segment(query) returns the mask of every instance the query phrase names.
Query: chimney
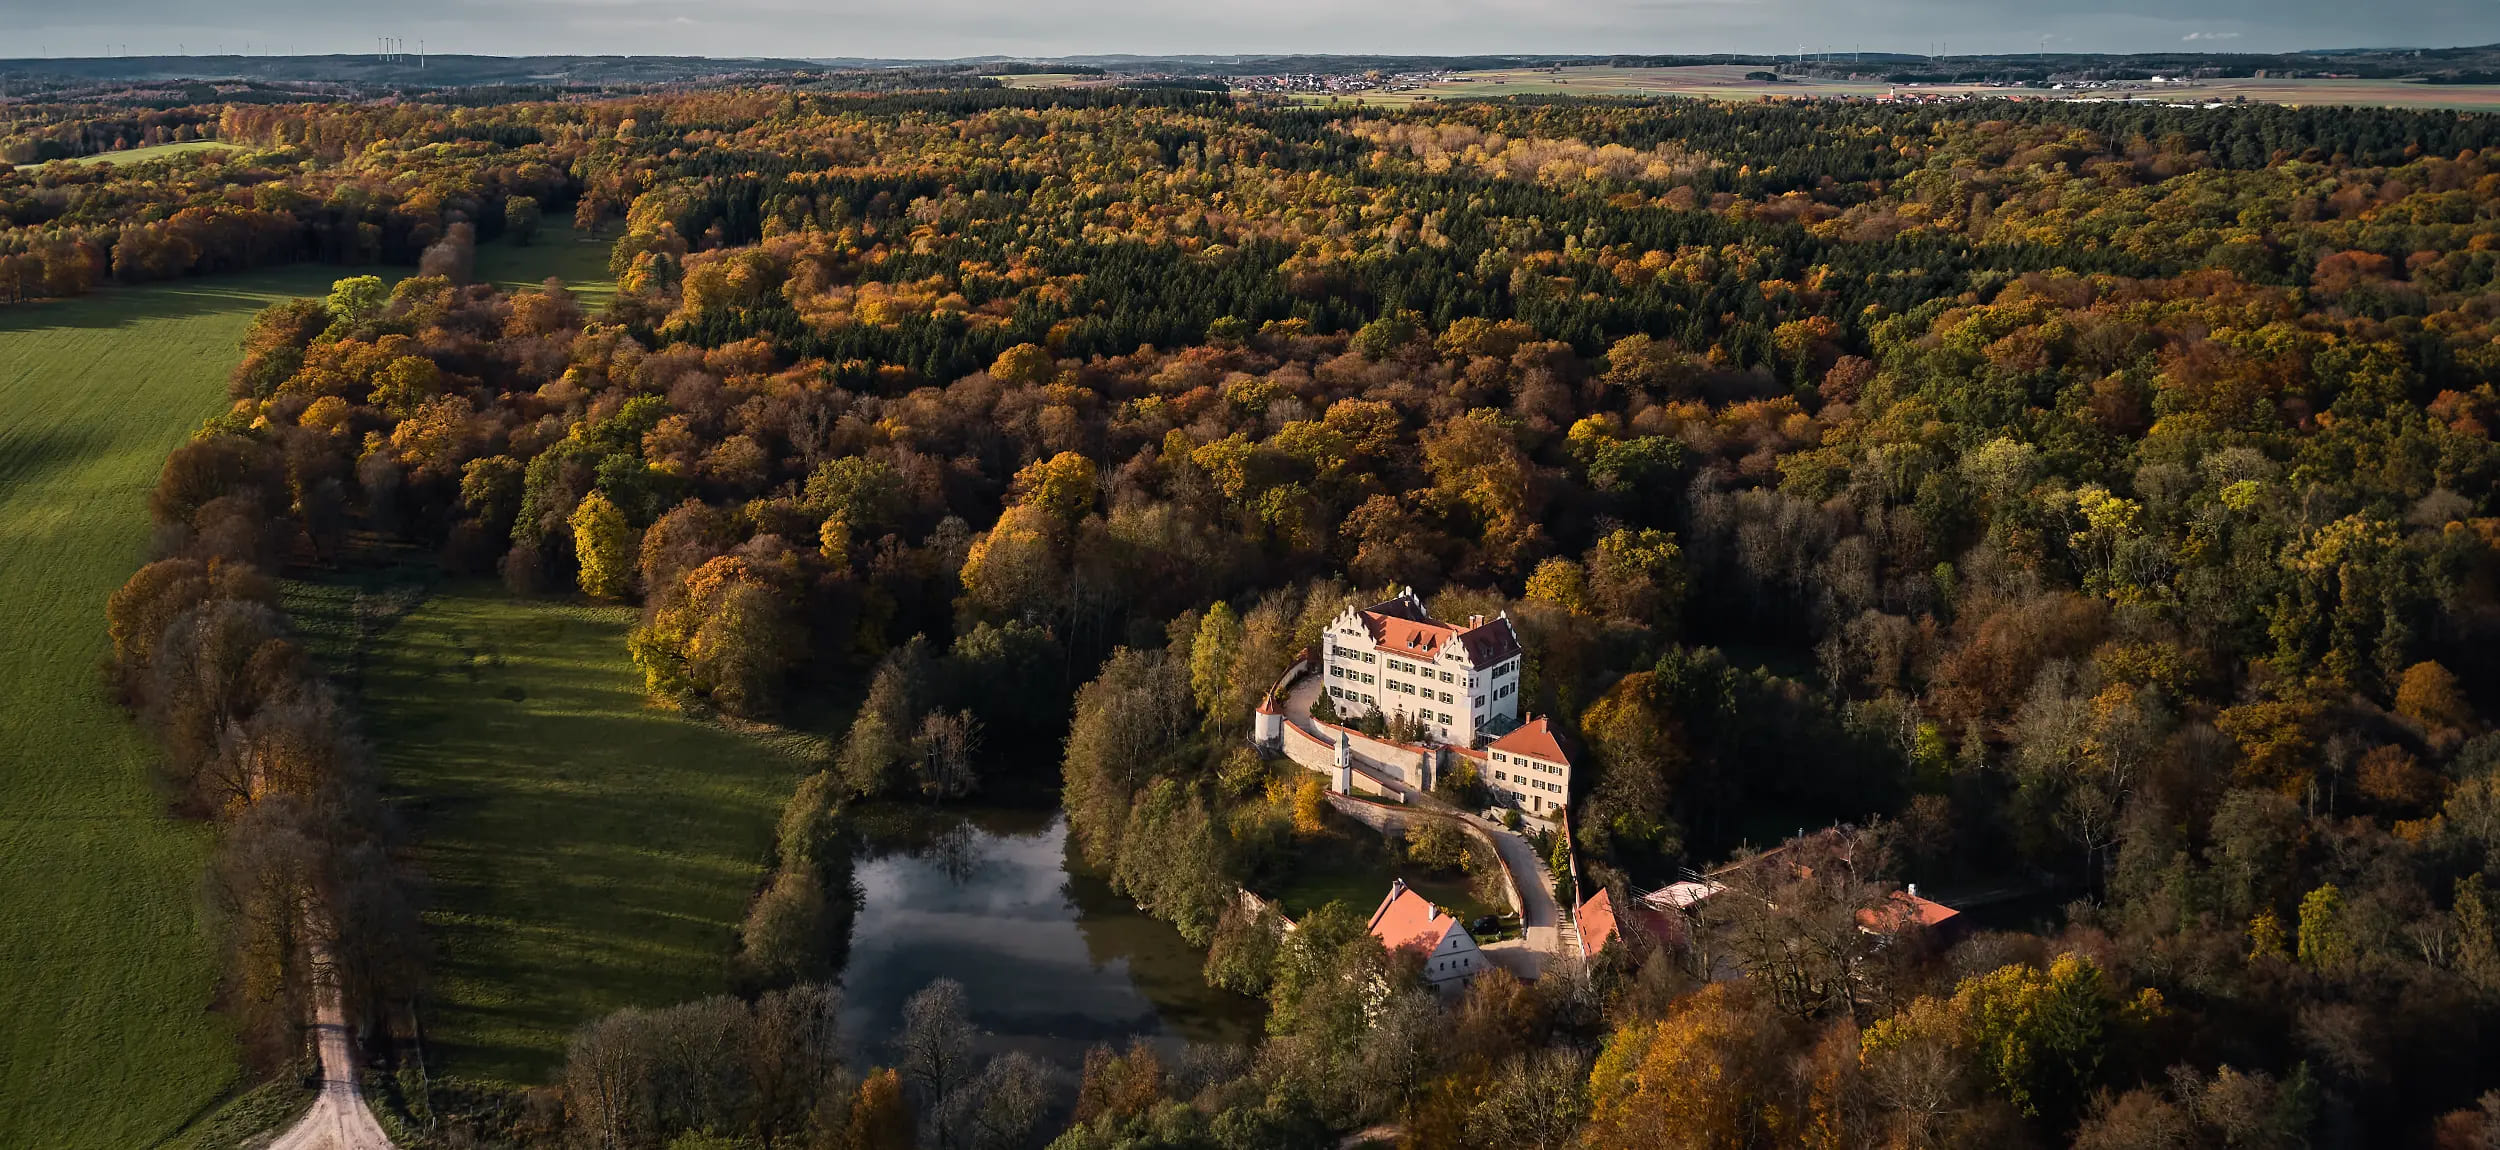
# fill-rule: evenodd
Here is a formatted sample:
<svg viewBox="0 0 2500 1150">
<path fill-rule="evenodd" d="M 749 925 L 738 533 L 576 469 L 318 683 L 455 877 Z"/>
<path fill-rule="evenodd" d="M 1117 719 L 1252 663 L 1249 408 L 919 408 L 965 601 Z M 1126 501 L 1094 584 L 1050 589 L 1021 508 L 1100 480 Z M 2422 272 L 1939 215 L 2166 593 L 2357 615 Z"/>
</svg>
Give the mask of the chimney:
<svg viewBox="0 0 2500 1150">
<path fill-rule="evenodd" d="M 1907 894 L 1914 899 L 1919 897 L 1917 884 L 1913 882 L 1906 885 Z"/>
<path fill-rule="evenodd" d="M 1469 629 L 1472 630 L 1482 626 L 1485 617 L 1480 614 L 1474 614 L 1469 617 Z"/>
</svg>

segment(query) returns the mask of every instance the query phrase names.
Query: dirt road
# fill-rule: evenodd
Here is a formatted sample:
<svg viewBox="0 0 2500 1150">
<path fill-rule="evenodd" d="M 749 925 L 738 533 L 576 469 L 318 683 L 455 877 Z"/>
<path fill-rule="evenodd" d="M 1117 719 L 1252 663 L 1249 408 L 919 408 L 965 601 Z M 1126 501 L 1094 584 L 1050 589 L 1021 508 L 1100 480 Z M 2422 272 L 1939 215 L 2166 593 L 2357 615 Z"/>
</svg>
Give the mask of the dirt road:
<svg viewBox="0 0 2500 1150">
<path fill-rule="evenodd" d="M 273 1143 L 270 1150 L 394 1150 L 393 1144 L 378 1124 L 357 1086 L 357 1070 L 337 989 L 325 982 L 317 989 L 316 1026 L 322 1082 L 319 1098 L 299 1123 Z"/>
</svg>

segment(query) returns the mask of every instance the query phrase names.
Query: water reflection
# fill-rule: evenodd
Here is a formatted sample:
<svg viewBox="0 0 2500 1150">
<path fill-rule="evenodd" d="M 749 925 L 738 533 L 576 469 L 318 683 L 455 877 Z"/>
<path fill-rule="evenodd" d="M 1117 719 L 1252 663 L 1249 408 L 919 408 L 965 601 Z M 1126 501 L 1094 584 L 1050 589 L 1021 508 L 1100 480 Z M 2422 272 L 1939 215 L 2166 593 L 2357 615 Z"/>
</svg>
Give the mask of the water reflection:
<svg viewBox="0 0 2500 1150">
<path fill-rule="evenodd" d="M 1205 986 L 1199 972 L 1204 957 L 1167 925 L 1147 917 L 1084 871 L 1061 814 L 989 810 L 973 812 L 886 812 L 866 820 L 868 839 L 856 872 L 864 894 L 844 974 L 846 1035 L 864 1059 L 889 1060 L 903 1001 L 934 978 L 952 978 L 965 986 L 976 1024 L 991 1032 L 993 1049 L 1021 1049 L 1071 1067 L 1097 1042 L 1123 1043 L 1133 1035 L 1206 1042 L 1246 1042 L 1259 1028 L 1260 1003 Z"/>
</svg>

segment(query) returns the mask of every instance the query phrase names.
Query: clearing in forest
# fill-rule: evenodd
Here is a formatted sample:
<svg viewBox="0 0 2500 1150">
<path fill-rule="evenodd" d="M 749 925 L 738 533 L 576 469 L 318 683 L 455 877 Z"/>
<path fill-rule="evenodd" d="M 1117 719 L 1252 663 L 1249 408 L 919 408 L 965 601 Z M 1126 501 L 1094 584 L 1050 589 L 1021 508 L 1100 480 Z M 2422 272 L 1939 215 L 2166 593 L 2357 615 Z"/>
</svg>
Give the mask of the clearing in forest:
<svg viewBox="0 0 2500 1150">
<path fill-rule="evenodd" d="M 427 889 L 431 987 L 421 1022 L 440 1073 L 517 1085 L 551 1081 L 575 1028 L 621 1006 L 664 1006 L 726 991 L 737 926 L 766 871 L 779 810 L 809 766 L 775 745 L 648 705 L 624 644 L 633 610 L 511 598 L 499 585 L 479 583 L 441 589 L 364 644 L 354 675 L 388 800 L 405 816 Z M 288 608 L 307 628 L 334 629 L 375 613 L 347 586 L 298 587 Z"/>
<path fill-rule="evenodd" d="M 1455 73 L 1447 80 L 1404 91 L 1376 91 L 1337 96 L 1310 94 L 1296 96 L 1298 103 L 1358 103 L 1370 107 L 1395 108 L 1446 101 L 1514 96 L 1658 97 L 1677 96 L 1740 101 L 1777 97 L 1983 96 L 1995 98 L 2109 100 L 2130 99 L 2150 105 L 2245 100 L 2264 103 L 2471 110 L 2500 110 L 2500 85 L 2430 85 L 2388 80 L 2266 79 L 2217 79 L 2116 91 L 2009 88 L 1975 84 L 1894 85 L 1879 79 L 1785 79 L 1774 84 L 1745 78 L 1761 68 L 1741 65 L 1623 68 L 1599 65 L 1546 69 L 1537 68 Z"/>
</svg>

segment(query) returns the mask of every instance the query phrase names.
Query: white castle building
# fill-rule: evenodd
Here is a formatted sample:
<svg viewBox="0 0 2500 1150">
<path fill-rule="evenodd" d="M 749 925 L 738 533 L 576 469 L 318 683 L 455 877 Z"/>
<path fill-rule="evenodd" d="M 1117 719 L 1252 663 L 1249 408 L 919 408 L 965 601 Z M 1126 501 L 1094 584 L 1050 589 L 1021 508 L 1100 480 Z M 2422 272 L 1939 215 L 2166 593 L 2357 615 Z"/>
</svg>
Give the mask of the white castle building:
<svg viewBox="0 0 2500 1150">
<path fill-rule="evenodd" d="M 1415 721 L 1429 740 L 1462 748 L 1509 731 L 1519 724 L 1521 649 L 1507 613 L 1493 618 L 1472 617 L 1464 628 L 1434 620 L 1410 587 L 1394 598 L 1365 609 L 1347 609 L 1331 624 L 1321 642 L 1322 687 L 1338 713 L 1349 720 L 1377 710 L 1386 718 L 1403 717 Z"/>
</svg>

